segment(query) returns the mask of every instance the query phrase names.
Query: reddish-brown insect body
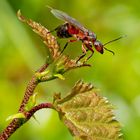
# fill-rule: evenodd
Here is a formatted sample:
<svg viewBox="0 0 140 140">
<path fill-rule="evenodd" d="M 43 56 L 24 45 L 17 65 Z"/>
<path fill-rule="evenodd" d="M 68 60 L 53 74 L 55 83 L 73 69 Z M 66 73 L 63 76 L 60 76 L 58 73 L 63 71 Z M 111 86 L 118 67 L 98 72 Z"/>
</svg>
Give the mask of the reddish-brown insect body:
<svg viewBox="0 0 140 140">
<path fill-rule="evenodd" d="M 81 59 L 84 55 L 85 56 L 87 50 L 89 50 L 93 53 L 88 57 L 88 59 L 93 55 L 94 51 L 92 48 L 92 46 L 94 46 L 96 50 L 102 54 L 104 53 L 104 49 L 113 53 L 114 55 L 114 52 L 104 47 L 105 45 L 109 43 L 117 40 L 121 38 L 123 37 L 121 37 L 117 38 L 108 42 L 103 45 L 100 41 L 98 41 L 95 33 L 87 29 L 82 25 L 75 19 L 71 17 L 67 14 L 59 10 L 54 9 L 50 7 L 49 8 L 51 9 L 51 13 L 56 17 L 59 19 L 64 21 L 65 23 L 62 25 L 58 26 L 55 30 L 59 38 L 68 38 L 73 37 L 76 39 L 74 40 L 69 40 L 66 44 L 64 48 L 68 45 L 68 42 L 81 41 L 82 41 L 82 46 L 83 56 L 82 54 Z"/>
</svg>

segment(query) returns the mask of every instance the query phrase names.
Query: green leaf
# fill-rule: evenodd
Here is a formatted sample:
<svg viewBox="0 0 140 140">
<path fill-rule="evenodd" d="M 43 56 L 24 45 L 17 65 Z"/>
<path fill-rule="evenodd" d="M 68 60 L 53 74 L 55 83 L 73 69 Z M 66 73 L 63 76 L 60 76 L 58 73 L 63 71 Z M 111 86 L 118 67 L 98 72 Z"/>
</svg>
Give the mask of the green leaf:
<svg viewBox="0 0 140 140">
<path fill-rule="evenodd" d="M 38 80 L 41 80 L 41 78 L 47 75 L 49 75 L 47 74 L 51 71 L 47 70 L 45 71 L 44 71 L 40 73 L 41 72 L 36 72 L 35 74 Z"/>
<path fill-rule="evenodd" d="M 84 83 L 82 81 L 78 81 L 69 94 L 65 97 L 61 99 L 60 100 L 60 95 L 58 99 L 55 99 L 54 104 L 55 109 L 58 111 L 60 118 L 68 128 L 76 140 L 122 140 L 121 131 L 120 133 L 121 128 L 119 122 L 114 118 L 113 109 L 112 105 L 108 102 L 106 98 L 103 97 L 98 94 L 96 89 L 90 84 Z"/>
<path fill-rule="evenodd" d="M 26 118 L 24 114 L 22 113 L 18 113 L 16 114 L 11 115 L 5 120 L 7 121 L 12 120 L 17 118 L 18 120 L 18 118 L 21 119 L 25 119 Z"/>
<path fill-rule="evenodd" d="M 28 102 L 25 107 L 25 110 L 28 111 L 33 107 L 36 105 L 36 99 L 37 93 L 34 93 L 30 98 Z"/>
<path fill-rule="evenodd" d="M 62 80 L 65 80 L 65 77 L 61 74 L 54 74 L 55 77 L 57 77 Z"/>
</svg>

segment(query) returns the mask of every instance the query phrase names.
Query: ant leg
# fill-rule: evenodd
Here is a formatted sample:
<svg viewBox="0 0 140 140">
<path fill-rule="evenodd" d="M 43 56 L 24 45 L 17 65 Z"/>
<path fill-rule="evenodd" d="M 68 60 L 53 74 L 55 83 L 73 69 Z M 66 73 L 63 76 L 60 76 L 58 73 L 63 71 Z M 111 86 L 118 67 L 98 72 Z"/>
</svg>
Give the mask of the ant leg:
<svg viewBox="0 0 140 140">
<path fill-rule="evenodd" d="M 68 45 L 68 43 L 76 42 L 78 40 L 68 40 L 65 45 L 61 52 L 61 54 L 62 54 Z"/>
<path fill-rule="evenodd" d="M 64 47 L 61 52 L 61 54 L 62 54 L 68 45 L 69 41 L 68 43 L 67 41 Z"/>
<path fill-rule="evenodd" d="M 90 59 L 93 55 L 94 54 L 94 50 L 91 54 L 86 60 Z"/>
<path fill-rule="evenodd" d="M 53 32 L 59 29 L 62 25 L 57 26 L 55 29 L 54 29 L 48 32 L 49 33 Z"/>
<path fill-rule="evenodd" d="M 86 55 L 87 50 L 85 48 L 84 43 L 82 43 L 82 49 L 83 53 L 85 53 Z"/>
<path fill-rule="evenodd" d="M 88 44 L 86 44 L 86 47 L 89 48 L 87 49 L 91 51 L 91 55 L 85 60 L 85 62 L 90 59 L 93 55 L 94 54 L 94 50 L 92 49 L 92 45 Z"/>
<path fill-rule="evenodd" d="M 52 30 L 47 32 L 48 33 L 49 33 L 53 32 L 57 30 L 57 28 L 56 28 Z"/>
<path fill-rule="evenodd" d="M 82 44 L 82 48 L 83 54 L 80 55 L 76 61 L 76 63 L 82 59 L 86 54 L 87 50 L 85 49 L 84 44 Z"/>
<path fill-rule="evenodd" d="M 82 52 L 84 53 L 80 55 L 76 61 L 76 63 L 82 59 L 86 54 L 87 53 Z"/>
</svg>

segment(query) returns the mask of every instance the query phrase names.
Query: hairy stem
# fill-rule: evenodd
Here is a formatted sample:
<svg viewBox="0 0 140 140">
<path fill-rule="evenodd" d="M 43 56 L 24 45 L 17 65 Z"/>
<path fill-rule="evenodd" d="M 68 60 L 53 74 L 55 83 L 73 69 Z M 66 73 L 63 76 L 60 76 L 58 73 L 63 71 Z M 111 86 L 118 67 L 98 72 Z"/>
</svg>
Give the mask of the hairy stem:
<svg viewBox="0 0 140 140">
<path fill-rule="evenodd" d="M 21 121 L 21 119 L 13 119 L 11 122 L 4 130 L 0 135 L 0 140 L 6 140 L 21 126 L 28 120 L 29 120 L 32 115 L 38 110 L 42 108 L 48 107 L 47 108 L 50 106 L 47 104 L 39 104 L 41 105 L 37 107 L 36 105 L 33 109 L 32 107 L 33 110 L 28 111 L 30 112 L 26 112 L 27 117 L 25 119 L 26 121 Z M 24 96 L 18 111 L 19 112 L 25 113 L 25 109 L 24 109 L 26 104 L 27 104 L 30 98 L 33 94 L 35 89 L 39 82 L 34 74 L 32 78 L 29 82 L 26 89 Z M 37 71 L 38 72 L 43 72 L 48 66 L 48 64 L 45 64 L 41 66 Z"/>
<path fill-rule="evenodd" d="M 33 116 L 35 112 L 41 109 L 46 108 L 53 108 L 53 107 L 52 103 L 42 103 L 38 105 L 33 107 L 30 111 L 26 112 L 25 113 L 26 119 L 28 120 Z"/>
<path fill-rule="evenodd" d="M 24 112 L 25 106 L 27 103 L 29 99 L 33 94 L 35 89 L 38 84 L 38 82 L 35 76 L 33 76 L 31 80 L 30 80 L 25 92 L 25 94 L 21 104 L 18 112 Z"/>
<path fill-rule="evenodd" d="M 27 86 L 24 97 L 20 106 L 19 111 L 20 112 L 24 112 L 24 108 L 27 103 L 29 99 L 33 94 L 35 89 L 39 82 L 36 77 L 35 75 L 34 75 L 31 80 L 30 80 L 28 85 Z M 37 71 L 38 72 L 43 72 L 48 66 L 48 64 L 44 64 L 44 65 L 40 67 Z"/>
<path fill-rule="evenodd" d="M 15 119 L 11 121 L 11 122 L 4 130 L 0 135 L 0 140 L 7 140 L 17 129 L 21 126 L 20 121 L 19 119 Z"/>
<path fill-rule="evenodd" d="M 24 114 L 26 118 L 24 120 L 20 119 L 16 119 L 12 120 L 12 121 L 5 129 L 1 134 L 0 136 L 0 140 L 6 140 L 20 127 L 32 117 L 36 111 L 37 111 L 44 108 L 53 108 L 53 105 L 50 103 L 42 103 L 38 105 L 33 107 L 30 111 L 25 112 Z"/>
</svg>

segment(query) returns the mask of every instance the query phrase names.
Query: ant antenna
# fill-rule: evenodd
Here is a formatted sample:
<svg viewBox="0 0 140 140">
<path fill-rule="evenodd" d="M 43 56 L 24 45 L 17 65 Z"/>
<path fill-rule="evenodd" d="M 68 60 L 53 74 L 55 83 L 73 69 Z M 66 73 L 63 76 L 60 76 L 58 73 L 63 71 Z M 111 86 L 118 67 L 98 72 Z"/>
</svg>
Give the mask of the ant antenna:
<svg viewBox="0 0 140 140">
<path fill-rule="evenodd" d="M 108 42 L 103 45 L 104 46 L 108 44 L 118 40 L 122 38 L 126 37 L 126 35 L 122 35 L 124 36 L 121 36 Z"/>
<path fill-rule="evenodd" d="M 108 42 L 104 44 L 103 43 L 103 48 L 108 51 L 112 53 L 114 56 L 115 53 L 111 50 L 110 50 L 105 47 L 104 46 L 118 40 L 122 38 L 126 37 L 126 35 L 122 35 L 124 36 L 121 36 Z"/>
<path fill-rule="evenodd" d="M 104 49 L 110 52 L 114 55 L 115 53 L 111 50 L 110 50 L 105 47 L 103 47 Z"/>
</svg>

